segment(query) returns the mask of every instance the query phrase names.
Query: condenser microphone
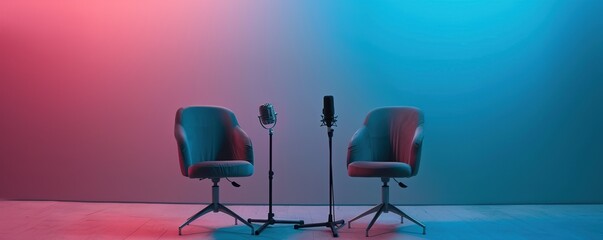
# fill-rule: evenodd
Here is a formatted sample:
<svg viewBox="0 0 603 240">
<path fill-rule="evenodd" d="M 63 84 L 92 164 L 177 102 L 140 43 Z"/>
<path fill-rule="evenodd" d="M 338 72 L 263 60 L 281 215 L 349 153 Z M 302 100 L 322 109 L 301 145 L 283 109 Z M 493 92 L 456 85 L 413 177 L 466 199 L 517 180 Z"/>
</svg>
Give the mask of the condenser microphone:
<svg viewBox="0 0 603 240">
<path fill-rule="evenodd" d="M 274 124 L 276 121 L 276 114 L 273 105 L 269 103 L 265 103 L 267 104 L 264 104 L 259 107 L 260 119 L 260 120 L 263 125 L 267 125 Z"/>
<path fill-rule="evenodd" d="M 334 114 L 334 101 L 333 96 L 327 95 L 329 96 L 324 96 L 323 101 L 323 112 L 324 124 L 329 128 L 333 126 L 333 125 L 336 121 Z"/>
</svg>

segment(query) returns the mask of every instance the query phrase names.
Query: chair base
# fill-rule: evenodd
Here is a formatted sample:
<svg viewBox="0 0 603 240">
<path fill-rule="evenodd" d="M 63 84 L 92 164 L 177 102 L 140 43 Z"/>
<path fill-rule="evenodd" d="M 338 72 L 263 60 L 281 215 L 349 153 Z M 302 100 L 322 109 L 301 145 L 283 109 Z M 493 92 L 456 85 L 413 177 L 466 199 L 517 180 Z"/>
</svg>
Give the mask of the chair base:
<svg viewBox="0 0 603 240">
<path fill-rule="evenodd" d="M 401 223 L 403 223 L 403 218 L 406 218 L 423 228 L 423 232 L 424 236 L 426 233 L 426 229 L 425 225 L 416 220 L 405 213 L 393 205 L 388 203 L 387 204 L 383 203 L 382 203 L 363 213 L 348 222 L 348 228 L 351 228 L 351 222 L 352 222 L 367 215 L 373 213 L 377 212 L 376 213 L 366 229 L 366 237 L 369 237 L 369 231 L 381 214 L 381 213 L 386 212 L 385 210 L 387 207 L 388 211 L 390 211 L 400 216 L 401 216 Z"/>
<path fill-rule="evenodd" d="M 187 221 L 181 225 L 178 229 L 179 236 L 183 228 L 188 225 L 195 220 L 204 215 L 210 212 L 222 212 L 235 218 L 235 225 L 238 224 L 237 220 L 240 221 L 251 228 L 251 234 L 254 235 L 254 229 L 253 225 L 219 202 L 219 187 L 217 184 L 219 181 L 219 179 L 212 179 L 214 184 L 212 187 L 212 203 L 203 209 L 187 219 Z"/>
<path fill-rule="evenodd" d="M 389 187 L 386 182 L 389 182 L 389 178 L 382 178 L 383 185 L 382 188 L 382 203 L 378 205 L 359 215 L 348 222 L 348 228 L 351 228 L 351 222 L 352 222 L 365 216 L 372 213 L 376 213 L 366 229 L 366 237 L 369 237 L 369 231 L 381 214 L 382 213 L 393 212 L 401 217 L 401 223 L 403 223 L 403 219 L 406 218 L 423 228 L 423 234 L 426 235 L 426 226 L 408 215 L 399 209 L 395 206 L 389 203 Z"/>
</svg>

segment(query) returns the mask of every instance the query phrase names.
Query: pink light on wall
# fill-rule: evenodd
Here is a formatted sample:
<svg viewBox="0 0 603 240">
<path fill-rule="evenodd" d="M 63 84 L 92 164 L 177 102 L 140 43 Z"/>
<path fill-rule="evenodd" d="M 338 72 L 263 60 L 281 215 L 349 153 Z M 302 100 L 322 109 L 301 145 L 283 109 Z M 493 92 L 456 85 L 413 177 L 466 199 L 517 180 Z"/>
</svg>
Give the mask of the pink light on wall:
<svg viewBox="0 0 603 240">
<path fill-rule="evenodd" d="M 245 59 L 244 41 L 254 21 L 247 13 L 257 6 L 241 3 L 237 8 L 218 2 L 181 1 L 176 3 L 160 1 L 67 1 L 63 2 L 29 1 L 0 2 L 1 55 L 0 109 L 2 113 L 2 158 L 10 161 L 3 161 L 2 186 L 4 197 L 105 200 L 135 195 L 141 202 L 153 195 L 178 199 L 180 194 L 170 194 L 146 191 L 151 188 L 146 179 L 172 177 L 175 172 L 164 169 L 177 169 L 174 140 L 172 135 L 173 117 L 177 107 L 198 104 L 233 106 L 244 99 L 248 87 L 237 70 L 238 64 Z M 182 180 L 175 176 L 169 186 L 178 185 Z M 7 179 L 22 179 L 16 182 Z"/>
</svg>

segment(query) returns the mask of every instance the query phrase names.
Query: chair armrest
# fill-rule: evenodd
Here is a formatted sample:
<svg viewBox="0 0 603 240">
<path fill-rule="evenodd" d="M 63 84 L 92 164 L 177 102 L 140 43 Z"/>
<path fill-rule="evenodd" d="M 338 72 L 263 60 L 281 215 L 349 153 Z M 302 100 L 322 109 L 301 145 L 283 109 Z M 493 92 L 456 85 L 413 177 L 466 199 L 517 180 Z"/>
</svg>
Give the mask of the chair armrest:
<svg viewBox="0 0 603 240">
<path fill-rule="evenodd" d="M 420 147 L 422 145 L 423 141 L 423 129 L 420 125 L 416 130 L 413 139 L 413 145 L 419 146 Z"/>
<path fill-rule="evenodd" d="M 235 135 L 234 140 L 238 142 L 234 144 L 238 146 L 243 145 L 245 149 L 241 152 L 242 148 L 236 148 L 237 150 L 234 154 L 233 159 L 236 159 L 245 160 L 252 164 L 254 164 L 253 146 L 252 143 L 251 138 L 244 132 L 242 128 L 238 127 L 237 126 L 234 130 L 233 134 Z"/>
<path fill-rule="evenodd" d="M 184 176 L 188 176 L 188 168 L 190 164 L 190 156 L 189 145 L 187 139 L 186 133 L 183 128 L 181 124 L 176 124 L 175 127 L 174 132 L 177 143 L 178 149 L 179 159 L 181 172 Z"/>
<path fill-rule="evenodd" d="M 372 151 L 369 138 L 368 132 L 364 126 L 355 132 L 350 141 L 348 146 L 347 161 L 347 165 L 348 165 L 356 161 L 373 161 Z"/>
<path fill-rule="evenodd" d="M 411 157 L 414 157 L 414 163 L 412 167 L 412 176 L 416 175 L 418 172 L 420 164 L 422 147 L 423 141 L 423 130 L 422 126 L 419 126 L 415 131 L 412 144 Z"/>
</svg>

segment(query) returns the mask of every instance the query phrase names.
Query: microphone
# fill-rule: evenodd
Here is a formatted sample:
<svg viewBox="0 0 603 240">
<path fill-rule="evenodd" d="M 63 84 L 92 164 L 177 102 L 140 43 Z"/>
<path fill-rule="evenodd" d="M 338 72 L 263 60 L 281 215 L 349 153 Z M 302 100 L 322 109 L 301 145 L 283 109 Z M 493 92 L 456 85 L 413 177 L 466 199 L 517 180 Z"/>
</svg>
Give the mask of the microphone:
<svg viewBox="0 0 603 240">
<path fill-rule="evenodd" d="M 260 106 L 259 109 L 260 116 L 259 116 L 261 124 L 263 125 L 267 125 L 274 124 L 276 121 L 276 115 L 277 115 L 272 104 L 268 103 L 267 103 Z"/>
<path fill-rule="evenodd" d="M 327 95 L 329 96 L 324 96 L 323 101 L 323 122 L 328 128 L 332 127 L 335 122 L 336 122 L 336 118 L 334 115 L 334 101 L 333 96 Z"/>
</svg>

